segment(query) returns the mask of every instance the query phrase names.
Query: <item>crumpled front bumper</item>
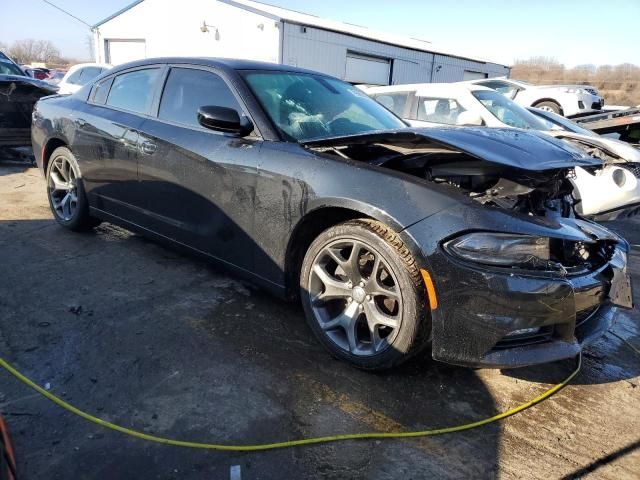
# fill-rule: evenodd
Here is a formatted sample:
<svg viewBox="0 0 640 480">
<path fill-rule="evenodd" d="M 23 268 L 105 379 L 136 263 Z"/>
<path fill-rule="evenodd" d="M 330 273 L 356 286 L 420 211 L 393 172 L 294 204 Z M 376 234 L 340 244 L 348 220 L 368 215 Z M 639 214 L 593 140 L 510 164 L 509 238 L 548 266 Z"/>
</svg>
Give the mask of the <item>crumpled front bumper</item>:
<svg viewBox="0 0 640 480">
<path fill-rule="evenodd" d="M 562 276 L 558 274 L 535 274 L 511 273 L 464 262 L 449 255 L 439 246 L 430 245 L 423 249 L 430 274 L 434 282 L 439 306 L 432 312 L 432 354 L 434 359 L 456 365 L 498 368 L 517 367 L 548 362 L 573 357 L 586 345 L 592 342 L 608 330 L 620 307 L 632 308 L 630 279 L 626 267 L 627 243 L 621 238 L 610 261 L 594 271 L 578 276 Z M 477 229 L 518 233 L 540 234 L 548 228 L 543 225 L 532 226 L 529 232 L 521 231 L 527 225 L 517 222 L 512 225 L 504 222 L 504 216 L 495 212 L 500 229 L 496 225 L 476 226 Z M 411 227 L 407 233 L 417 239 L 431 234 L 430 222 L 437 221 L 434 217 Z M 562 229 L 552 228 L 549 234 L 555 232 L 557 237 L 568 233 Z M 605 232 L 614 235 L 601 227 L 586 234 Z M 457 215 L 447 215 L 446 221 L 456 221 Z M 580 225 L 589 226 L 588 222 L 572 221 Z M 568 236 L 576 236 L 576 230 L 572 229 Z"/>
</svg>

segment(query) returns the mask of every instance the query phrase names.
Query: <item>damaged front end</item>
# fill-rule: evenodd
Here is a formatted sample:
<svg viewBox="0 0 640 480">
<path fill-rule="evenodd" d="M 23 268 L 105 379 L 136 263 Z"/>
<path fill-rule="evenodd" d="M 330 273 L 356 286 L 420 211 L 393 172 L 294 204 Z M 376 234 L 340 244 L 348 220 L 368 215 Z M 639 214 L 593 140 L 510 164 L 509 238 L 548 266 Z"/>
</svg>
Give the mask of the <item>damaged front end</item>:
<svg viewBox="0 0 640 480">
<path fill-rule="evenodd" d="M 575 216 L 575 201 L 573 197 L 575 173 L 576 168 L 598 168 L 602 163 L 587 154 L 550 137 L 531 132 L 523 132 L 511 129 L 431 128 L 427 130 L 411 129 L 321 140 L 305 143 L 305 147 L 321 152 L 368 163 L 419 177 L 428 182 L 457 188 L 479 203 L 529 215 L 571 217 Z"/>
<path fill-rule="evenodd" d="M 562 140 L 583 151 L 588 155 L 601 160 L 602 164 L 596 167 L 576 168 L 574 177 L 571 181 L 574 188 L 575 208 L 578 215 L 600 221 L 614 220 L 632 217 L 640 213 L 640 150 L 628 144 L 611 139 L 587 136 L 573 133 L 552 131 L 548 133 Z"/>
<path fill-rule="evenodd" d="M 14 75 L 0 75 L 0 147 L 11 147 L 31 145 L 31 118 L 34 105 L 42 97 L 57 93 L 57 87 L 33 78 Z"/>
<path fill-rule="evenodd" d="M 539 134 L 512 130 L 438 129 L 397 131 L 308 142 L 306 146 L 318 152 L 373 164 L 422 178 L 427 186 L 459 192 L 460 202 L 408 227 L 402 232 L 419 246 L 424 263 L 434 283 L 439 305 L 432 312 L 432 354 L 435 359 L 459 365 L 498 367 L 513 367 L 545 362 L 571 357 L 607 330 L 618 307 L 632 308 L 631 289 L 626 263 L 628 244 L 614 233 L 577 215 L 573 181 L 577 168 L 599 168 L 600 161 L 553 138 Z"/>
</svg>

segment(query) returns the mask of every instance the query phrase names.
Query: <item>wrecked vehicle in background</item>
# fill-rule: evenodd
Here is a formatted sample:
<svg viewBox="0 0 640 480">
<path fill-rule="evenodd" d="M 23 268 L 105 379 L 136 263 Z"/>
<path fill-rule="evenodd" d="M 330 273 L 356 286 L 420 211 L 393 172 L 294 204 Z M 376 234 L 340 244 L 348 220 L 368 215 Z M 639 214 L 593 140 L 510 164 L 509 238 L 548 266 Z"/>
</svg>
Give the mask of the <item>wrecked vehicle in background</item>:
<svg viewBox="0 0 640 480">
<path fill-rule="evenodd" d="M 332 355 L 365 370 L 392 368 L 431 344 L 434 359 L 461 365 L 512 367 L 570 358 L 606 331 L 619 308 L 633 307 L 626 261 L 629 244 L 612 232 L 575 214 L 571 180 L 577 168 L 596 168 L 602 162 L 546 134 L 511 129 L 453 128 L 413 129 L 352 85 L 325 75 L 289 66 L 228 59 L 165 58 L 142 60 L 118 66 L 70 96 L 53 96 L 37 102 L 31 134 L 36 160 L 47 180 L 47 193 L 54 218 L 65 228 L 81 231 L 105 220 L 190 250 L 228 268 L 286 299 L 300 299 L 311 331 Z"/>
<path fill-rule="evenodd" d="M 16 64 L 7 59 L 0 58 L 0 147 L 8 147 L 27 146 L 31 144 L 30 132 L 33 106 L 41 97 L 57 93 L 57 87 L 40 80 L 26 76 Z"/>
<path fill-rule="evenodd" d="M 601 159 L 606 166 L 594 175 L 581 169 L 576 170 L 576 184 L 584 186 L 584 190 L 598 194 L 584 196 L 576 206 L 580 214 L 592 214 L 597 221 L 614 220 L 634 216 L 640 213 L 640 149 L 628 143 L 615 139 L 602 136 L 580 126 L 574 122 L 554 113 L 534 108 L 527 108 L 530 112 L 546 123 L 549 129 L 547 133 L 570 143 L 596 158 Z M 622 204 L 626 208 L 619 208 Z"/>
<path fill-rule="evenodd" d="M 422 84 L 373 87 L 363 90 L 369 95 L 414 126 L 456 125 L 461 126 L 483 126 L 495 128 L 517 128 L 542 131 L 567 143 L 602 161 L 598 167 L 577 167 L 571 181 L 574 186 L 573 194 L 577 214 L 600 221 L 627 218 L 640 213 L 640 151 L 627 143 L 583 132 L 581 128 L 569 120 L 550 112 L 537 109 L 526 109 L 496 91 L 469 83 L 453 83 L 449 84 Z M 567 127 L 571 124 L 576 125 L 572 130 Z"/>
</svg>

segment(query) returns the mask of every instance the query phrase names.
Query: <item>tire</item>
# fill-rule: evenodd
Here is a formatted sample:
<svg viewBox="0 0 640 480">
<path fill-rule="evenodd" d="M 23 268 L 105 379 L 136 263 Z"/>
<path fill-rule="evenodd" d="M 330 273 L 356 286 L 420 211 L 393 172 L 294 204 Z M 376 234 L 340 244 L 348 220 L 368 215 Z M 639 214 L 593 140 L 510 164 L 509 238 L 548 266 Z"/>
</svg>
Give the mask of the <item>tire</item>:
<svg viewBox="0 0 640 480">
<path fill-rule="evenodd" d="M 46 176 L 47 188 L 47 195 L 52 213 L 56 221 L 64 227 L 74 231 L 83 231 L 93 228 L 102 222 L 98 219 L 89 215 L 89 206 L 85 191 L 79 166 L 72 152 L 66 147 L 59 147 L 52 152 L 47 168 Z"/>
<path fill-rule="evenodd" d="M 335 357 L 364 370 L 384 370 L 398 365 L 424 349 L 430 336 L 431 322 L 426 289 L 416 262 L 398 235 L 386 225 L 372 220 L 363 219 L 348 221 L 325 230 L 310 245 L 302 263 L 300 281 L 301 299 L 308 324 L 321 343 Z"/>
<path fill-rule="evenodd" d="M 537 103 L 533 107 L 538 108 L 544 110 L 550 111 L 557 114 L 562 115 L 563 115 L 561 106 L 557 103 L 553 101 L 545 101 Z"/>
</svg>

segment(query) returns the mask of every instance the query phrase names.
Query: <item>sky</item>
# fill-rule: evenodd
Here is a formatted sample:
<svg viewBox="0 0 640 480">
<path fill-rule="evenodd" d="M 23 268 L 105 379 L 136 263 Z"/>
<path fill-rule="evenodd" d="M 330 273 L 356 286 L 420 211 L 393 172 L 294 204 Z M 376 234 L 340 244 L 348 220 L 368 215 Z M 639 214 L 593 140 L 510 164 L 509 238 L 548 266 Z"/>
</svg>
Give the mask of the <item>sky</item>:
<svg viewBox="0 0 640 480">
<path fill-rule="evenodd" d="M 637 24 L 640 17 L 640 0 L 396 0 L 324 0 L 315 2 L 308 0 L 268 0 L 268 3 L 314 15 L 359 25 L 374 29 L 429 41 L 445 48 L 507 64 L 534 56 L 552 57 L 569 67 L 584 64 L 609 64 L 632 63 L 640 65 L 640 29 Z M 88 27 L 58 11 L 41 0 L 0 0 L 0 10 L 4 13 L 0 28 L 0 42 L 8 44 L 16 40 L 30 38 L 51 40 L 61 51 L 64 56 L 81 59 L 89 58 Z M 94 24 L 130 3 L 132 0 L 50 0 L 90 24 Z"/>
</svg>

